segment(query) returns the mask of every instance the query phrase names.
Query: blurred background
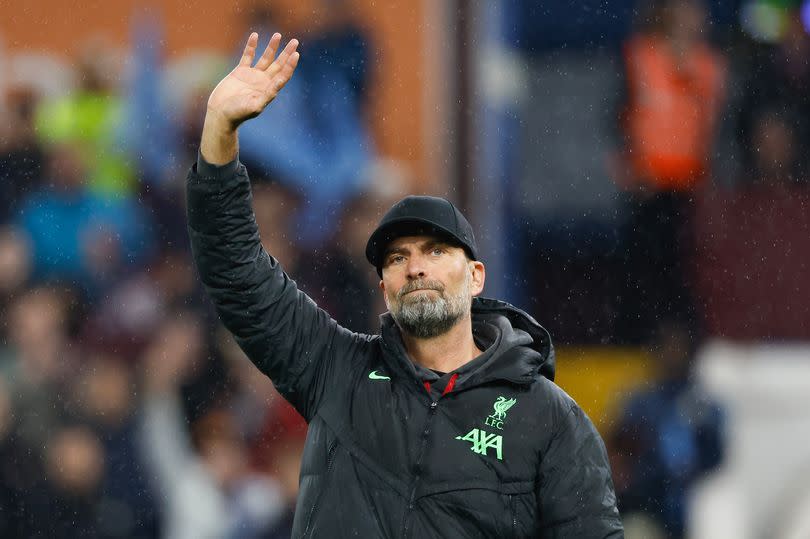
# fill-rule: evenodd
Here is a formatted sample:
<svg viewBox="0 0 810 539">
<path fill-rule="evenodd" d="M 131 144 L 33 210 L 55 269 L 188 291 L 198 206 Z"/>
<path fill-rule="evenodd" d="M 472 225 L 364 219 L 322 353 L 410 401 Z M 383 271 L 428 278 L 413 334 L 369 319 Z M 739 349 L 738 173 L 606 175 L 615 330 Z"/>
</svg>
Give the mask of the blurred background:
<svg viewBox="0 0 810 539">
<path fill-rule="evenodd" d="M 0 537 L 289 537 L 306 425 L 244 357 L 218 322 L 192 268 L 185 228 L 183 182 L 196 155 L 208 93 L 235 64 L 250 30 L 260 32 L 260 51 L 274 30 L 301 40 L 301 63 L 292 81 L 269 110 L 240 129 L 241 157 L 253 179 L 256 215 L 265 245 L 306 292 L 345 326 L 374 333 L 383 305 L 362 248 L 381 213 L 406 192 L 445 195 L 462 207 L 475 227 L 488 272 L 486 295 L 503 298 L 534 315 L 558 345 L 558 382 L 587 411 L 606 440 L 627 538 L 809 538 L 810 523 L 810 272 L 810 1 L 790 0 L 547 0 L 436 0 L 381 2 L 372 0 L 166 1 L 66 2 L 45 0 L 0 4 Z"/>
</svg>

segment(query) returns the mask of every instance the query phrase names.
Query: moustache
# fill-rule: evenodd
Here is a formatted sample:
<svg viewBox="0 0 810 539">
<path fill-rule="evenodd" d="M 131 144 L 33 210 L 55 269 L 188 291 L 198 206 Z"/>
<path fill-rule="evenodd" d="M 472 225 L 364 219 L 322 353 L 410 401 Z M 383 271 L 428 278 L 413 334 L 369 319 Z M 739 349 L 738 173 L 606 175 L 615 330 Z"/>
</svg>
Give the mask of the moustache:
<svg viewBox="0 0 810 539">
<path fill-rule="evenodd" d="M 422 289 L 425 290 L 434 290 L 443 295 L 444 290 L 444 286 L 441 282 L 430 280 L 423 280 L 419 281 L 413 281 L 403 286 L 397 294 L 397 298 L 400 299 L 405 295 L 411 292 Z"/>
</svg>

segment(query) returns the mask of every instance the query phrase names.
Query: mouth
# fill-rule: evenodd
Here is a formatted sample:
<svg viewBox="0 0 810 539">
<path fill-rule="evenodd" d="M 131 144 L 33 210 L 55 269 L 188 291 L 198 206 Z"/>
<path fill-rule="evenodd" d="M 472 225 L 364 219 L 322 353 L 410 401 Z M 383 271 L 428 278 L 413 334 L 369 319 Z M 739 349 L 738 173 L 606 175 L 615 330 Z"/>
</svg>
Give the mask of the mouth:
<svg viewBox="0 0 810 539">
<path fill-rule="evenodd" d="M 433 292 L 440 293 L 440 291 L 436 289 L 432 288 L 418 288 L 420 289 L 415 289 L 405 293 L 403 296 L 406 296 L 412 294 L 416 292 Z"/>
</svg>

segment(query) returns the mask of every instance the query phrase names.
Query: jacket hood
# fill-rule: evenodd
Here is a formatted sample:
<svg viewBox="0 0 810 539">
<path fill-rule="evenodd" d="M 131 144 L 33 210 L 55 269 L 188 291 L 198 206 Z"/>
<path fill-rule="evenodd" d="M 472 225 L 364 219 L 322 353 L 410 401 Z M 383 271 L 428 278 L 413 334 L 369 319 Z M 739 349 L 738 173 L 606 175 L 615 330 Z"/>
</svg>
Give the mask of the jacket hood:
<svg viewBox="0 0 810 539">
<path fill-rule="evenodd" d="M 510 378 L 506 373 L 529 373 L 532 379 L 539 373 L 553 382 L 555 375 L 555 354 L 550 335 L 535 319 L 524 311 L 506 302 L 485 298 L 474 298 L 472 308 L 474 334 L 479 337 L 495 328 L 494 339 L 482 357 L 492 352 L 493 357 L 476 371 L 476 375 Z"/>
<path fill-rule="evenodd" d="M 505 380 L 520 384 L 531 383 L 539 374 L 553 381 L 555 373 L 555 354 L 549 333 L 533 318 L 523 311 L 503 301 L 484 298 L 473 298 L 472 317 L 473 333 L 477 343 L 484 351 L 481 355 L 456 370 L 459 375 L 456 387 L 481 384 L 491 380 Z M 390 313 L 381 315 L 381 335 L 384 348 L 393 355 L 393 366 L 421 379 L 430 378 L 432 372 L 412 363 L 407 354 L 399 330 Z"/>
</svg>

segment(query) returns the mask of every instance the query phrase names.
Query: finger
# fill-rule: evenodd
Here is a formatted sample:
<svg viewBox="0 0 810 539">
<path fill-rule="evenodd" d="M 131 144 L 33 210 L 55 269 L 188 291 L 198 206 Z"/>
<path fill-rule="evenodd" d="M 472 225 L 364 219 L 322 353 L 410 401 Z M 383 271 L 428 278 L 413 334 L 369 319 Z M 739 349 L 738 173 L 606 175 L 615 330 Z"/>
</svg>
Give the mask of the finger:
<svg viewBox="0 0 810 539">
<path fill-rule="evenodd" d="M 250 67 L 253 61 L 258 40 L 258 35 L 256 32 L 252 32 L 249 37 L 246 44 L 244 51 L 239 63 L 240 66 L 245 66 Z"/>
<path fill-rule="evenodd" d="M 297 39 L 291 39 L 287 44 L 284 49 L 279 55 L 273 63 L 270 70 L 272 75 L 280 71 L 286 64 L 290 58 L 292 54 L 296 52 L 296 49 L 299 43 Z"/>
<path fill-rule="evenodd" d="M 255 68 L 263 70 L 267 69 L 271 64 L 277 52 L 282 37 L 280 33 L 274 33 L 269 42 L 265 50 L 255 66 Z"/>
<path fill-rule="evenodd" d="M 274 77 L 274 81 L 276 92 L 281 90 L 291 78 L 297 66 L 300 56 L 300 54 L 296 51 L 291 54 L 287 61 L 276 76 Z"/>
</svg>

